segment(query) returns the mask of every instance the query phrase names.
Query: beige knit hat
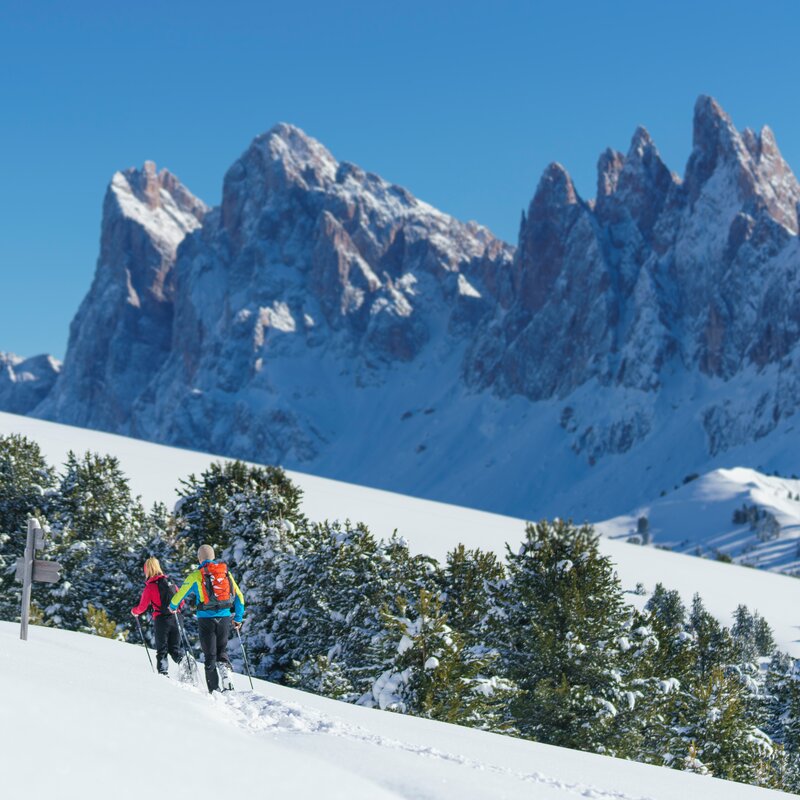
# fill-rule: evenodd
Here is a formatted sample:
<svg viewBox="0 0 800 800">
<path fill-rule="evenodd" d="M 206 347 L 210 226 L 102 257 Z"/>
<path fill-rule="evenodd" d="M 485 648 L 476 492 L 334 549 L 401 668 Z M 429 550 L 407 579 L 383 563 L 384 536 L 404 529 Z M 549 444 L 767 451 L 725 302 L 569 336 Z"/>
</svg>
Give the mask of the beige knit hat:
<svg viewBox="0 0 800 800">
<path fill-rule="evenodd" d="M 207 544 L 202 544 L 199 548 L 197 552 L 197 557 L 199 562 L 201 563 L 205 561 L 211 561 L 215 559 L 215 553 L 213 547 Z"/>
</svg>

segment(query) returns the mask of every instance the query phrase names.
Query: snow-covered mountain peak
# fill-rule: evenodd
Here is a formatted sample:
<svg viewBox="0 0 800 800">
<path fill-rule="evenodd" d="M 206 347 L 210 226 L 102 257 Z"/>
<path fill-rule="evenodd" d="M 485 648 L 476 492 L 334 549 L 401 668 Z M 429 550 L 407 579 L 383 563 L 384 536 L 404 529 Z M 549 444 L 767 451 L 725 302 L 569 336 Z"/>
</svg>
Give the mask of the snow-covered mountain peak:
<svg viewBox="0 0 800 800">
<path fill-rule="evenodd" d="M 753 136 L 751 153 L 754 161 L 754 171 L 761 189 L 761 194 L 769 212 L 774 219 L 794 234 L 798 234 L 798 203 L 800 203 L 800 186 L 793 172 L 780 153 L 774 134 L 766 124 L 757 136 Z"/>
<path fill-rule="evenodd" d="M 551 162 L 544 171 L 531 204 L 531 215 L 549 208 L 573 205 L 580 201 L 572 179 L 565 167 L 557 162 Z"/>
<path fill-rule="evenodd" d="M 690 205 L 694 205 L 714 175 L 723 171 L 732 174 L 729 180 L 719 179 L 713 185 L 717 194 L 734 192 L 740 196 L 752 193 L 747 168 L 751 158 L 741 136 L 718 102 L 709 96 L 701 95 L 695 103 L 693 126 L 693 148 L 685 172 L 685 185 Z"/>
<path fill-rule="evenodd" d="M 798 232 L 797 204 L 800 200 L 800 187 L 791 170 L 781 155 L 772 131 L 766 125 L 758 135 L 748 128 L 740 134 L 730 118 L 713 98 L 701 95 L 695 107 L 693 149 L 687 165 L 685 183 L 689 201 L 692 207 L 705 196 L 706 202 L 723 211 L 719 220 L 726 224 L 730 222 L 730 215 L 743 205 L 752 213 L 763 207 L 769 216 L 793 234 Z"/>
<path fill-rule="evenodd" d="M 174 257 L 175 251 L 186 234 L 198 228 L 209 209 L 201 200 L 196 197 L 171 173 L 165 169 L 158 171 L 154 162 L 146 161 L 141 169 L 131 168 L 114 173 L 109 187 L 104 215 L 108 218 L 113 218 L 116 212 L 146 229 L 164 256 Z"/>
<path fill-rule="evenodd" d="M 325 188 L 335 181 L 338 163 L 331 153 L 320 143 L 295 126 L 280 122 L 264 134 L 257 136 L 243 154 L 226 173 L 223 190 L 223 208 L 232 204 L 245 186 L 249 195 L 258 195 L 260 188 L 264 193 L 285 190 L 292 186 L 305 191 Z"/>
<path fill-rule="evenodd" d="M 114 174 L 104 199 L 99 258 L 92 286 L 72 322 L 64 367 L 58 378 L 58 388 L 45 397 L 37 412 L 58 417 L 68 414 L 80 424 L 94 424 L 103 429 L 114 429 L 128 413 L 133 399 L 141 390 L 143 383 L 158 369 L 169 347 L 171 336 L 173 283 L 172 271 L 179 246 L 187 236 L 200 228 L 209 213 L 208 207 L 196 197 L 170 172 L 149 161 L 140 169 L 131 168 Z"/>
<path fill-rule="evenodd" d="M 612 190 L 602 195 L 599 191 L 596 206 L 598 220 L 607 225 L 621 226 L 631 220 L 635 223 L 641 236 L 648 242 L 652 239 L 652 231 L 671 191 L 680 184 L 677 176 L 673 175 L 663 161 L 648 131 L 640 125 L 634 133 L 627 154 L 616 162 L 617 177 Z M 598 167 L 603 168 L 603 157 Z"/>
<path fill-rule="evenodd" d="M 613 194 L 616 190 L 620 173 L 624 167 L 625 159 L 623 154 L 611 148 L 607 148 L 600 156 L 598 160 L 597 170 L 598 174 L 597 185 L 597 194 L 596 203 L 601 204 L 604 198 Z"/>
<path fill-rule="evenodd" d="M 301 173 L 309 167 L 322 170 L 328 179 L 333 179 L 338 166 L 338 162 L 326 147 L 316 139 L 310 136 L 298 127 L 287 123 L 278 123 L 267 132 L 254 140 L 253 145 L 262 147 L 269 153 L 271 158 L 283 162 L 287 167 L 291 165 Z"/>
<path fill-rule="evenodd" d="M 650 148 L 654 147 L 654 143 L 648 130 L 640 124 L 635 130 L 632 138 L 627 157 L 630 159 L 636 154 L 642 157 L 645 151 Z"/>
</svg>

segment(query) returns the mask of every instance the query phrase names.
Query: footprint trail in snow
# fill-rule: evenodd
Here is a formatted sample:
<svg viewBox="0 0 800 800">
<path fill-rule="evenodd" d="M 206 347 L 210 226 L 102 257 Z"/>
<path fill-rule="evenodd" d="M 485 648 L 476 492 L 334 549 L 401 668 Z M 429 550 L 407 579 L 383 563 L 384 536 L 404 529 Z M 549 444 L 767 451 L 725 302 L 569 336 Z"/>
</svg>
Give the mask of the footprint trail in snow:
<svg viewBox="0 0 800 800">
<path fill-rule="evenodd" d="M 630 795 L 622 792 L 601 789 L 578 782 L 570 782 L 550 777 L 539 772 L 525 772 L 499 766 L 427 746 L 414 744 L 372 733 L 360 727 L 328 718 L 317 711 L 297 704 L 284 702 L 255 692 L 248 691 L 213 695 L 211 700 L 224 709 L 236 724 L 255 733 L 270 733 L 278 735 L 327 735 L 380 747 L 412 753 L 418 756 L 445 761 L 472 769 L 500 774 L 525 782 L 596 800 L 653 800 L 647 797 Z"/>
</svg>

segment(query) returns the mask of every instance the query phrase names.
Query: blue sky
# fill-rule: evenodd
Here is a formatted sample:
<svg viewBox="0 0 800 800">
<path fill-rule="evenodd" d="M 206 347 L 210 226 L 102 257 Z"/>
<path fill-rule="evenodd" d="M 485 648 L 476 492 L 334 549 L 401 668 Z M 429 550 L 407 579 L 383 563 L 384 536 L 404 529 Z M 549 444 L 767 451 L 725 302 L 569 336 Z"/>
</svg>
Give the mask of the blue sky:
<svg viewBox="0 0 800 800">
<path fill-rule="evenodd" d="M 204 2 L 21 2 L 0 0 L 0 221 L 0 349 L 30 355 L 44 351 L 63 357 L 70 321 L 90 284 L 97 256 L 102 196 L 113 171 L 151 159 L 175 172 L 191 190 L 210 204 L 218 203 L 223 172 L 257 134 L 284 120 L 298 125 L 327 145 L 338 158 L 352 161 L 405 186 L 421 198 L 463 219 L 476 219 L 514 242 L 521 209 L 529 203 L 542 169 L 553 159 L 566 165 L 584 196 L 593 196 L 597 156 L 608 145 L 625 150 L 637 123 L 647 126 L 670 167 L 682 173 L 691 145 L 691 113 L 698 93 L 715 95 L 740 127 L 770 124 L 788 161 L 800 170 L 800 113 L 797 52 L 800 6 L 791 2 L 502 2 L 380 2 Z"/>
</svg>

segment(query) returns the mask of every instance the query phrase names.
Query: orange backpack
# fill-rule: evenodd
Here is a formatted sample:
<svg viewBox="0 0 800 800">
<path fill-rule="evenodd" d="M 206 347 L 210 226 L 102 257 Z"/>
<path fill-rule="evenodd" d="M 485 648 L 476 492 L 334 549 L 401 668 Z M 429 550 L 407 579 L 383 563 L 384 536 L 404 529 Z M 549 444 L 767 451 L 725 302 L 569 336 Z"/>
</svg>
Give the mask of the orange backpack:
<svg viewBox="0 0 800 800">
<path fill-rule="evenodd" d="M 233 582 L 228 571 L 227 565 L 223 562 L 212 562 L 201 568 L 205 598 L 197 607 L 201 610 L 213 610 L 232 609 L 234 602 L 234 593 Z"/>
</svg>

